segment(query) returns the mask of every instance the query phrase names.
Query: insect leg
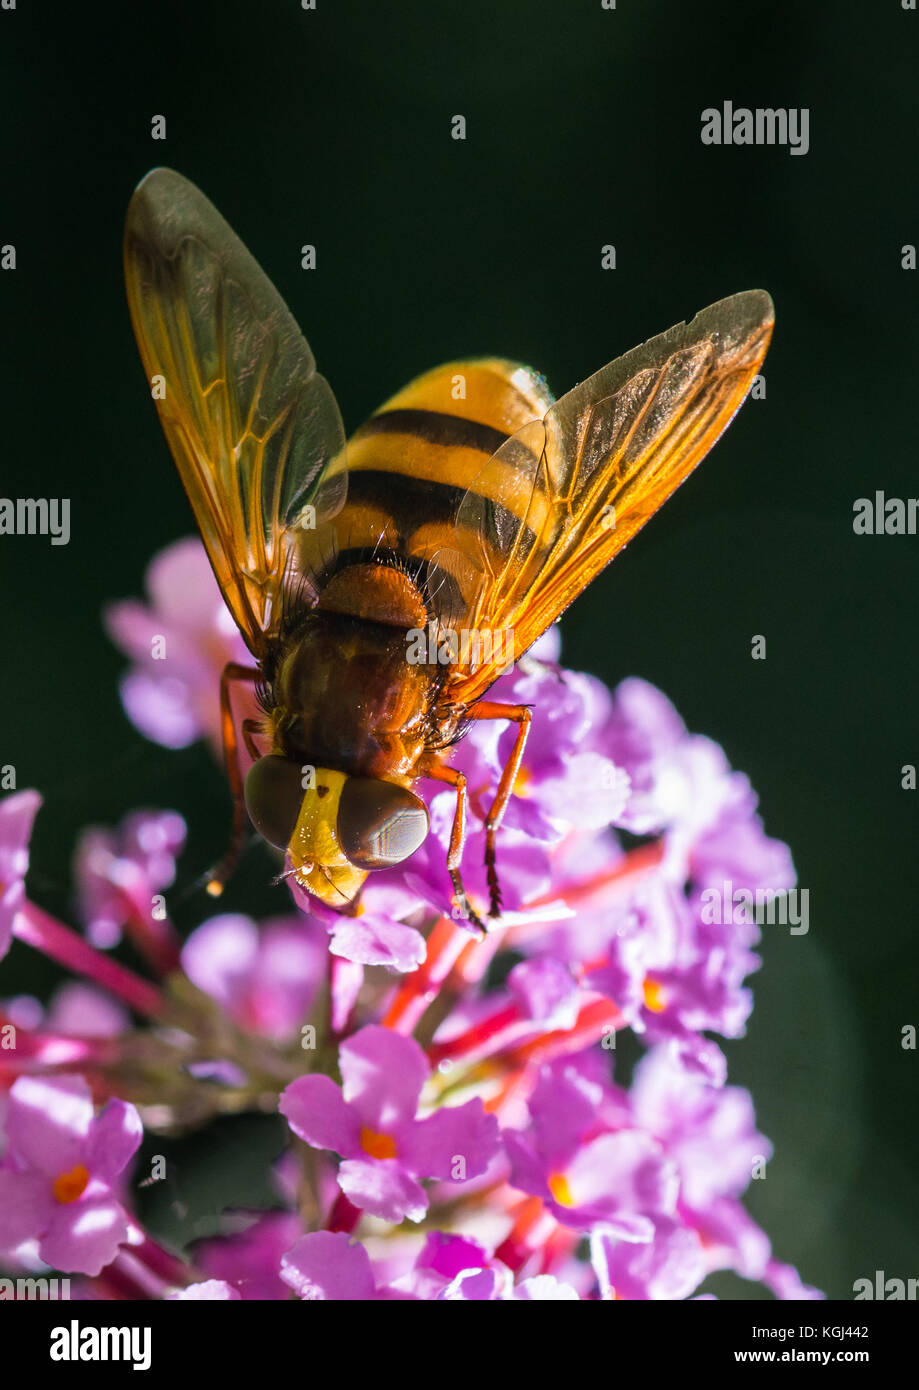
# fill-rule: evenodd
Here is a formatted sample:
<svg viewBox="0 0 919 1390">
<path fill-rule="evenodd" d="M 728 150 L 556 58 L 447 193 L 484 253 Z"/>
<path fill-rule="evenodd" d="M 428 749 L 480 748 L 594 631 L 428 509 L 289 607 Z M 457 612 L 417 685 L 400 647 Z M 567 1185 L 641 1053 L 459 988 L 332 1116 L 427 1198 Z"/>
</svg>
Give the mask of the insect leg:
<svg viewBox="0 0 919 1390">
<path fill-rule="evenodd" d="M 207 891 L 212 896 L 220 896 L 237 863 L 245 837 L 248 820 L 243 788 L 243 780 L 239 759 L 240 749 L 230 701 L 230 685 L 235 682 L 254 682 L 259 674 L 257 670 L 231 661 L 223 669 L 220 682 L 221 729 L 226 769 L 233 801 L 233 814 L 229 847 L 224 857 L 207 876 Z M 251 752 L 250 733 L 244 726 L 243 731 L 247 746 Z"/>
<path fill-rule="evenodd" d="M 532 720 L 530 707 L 483 701 L 469 710 L 469 718 L 476 720 L 502 719 L 519 725 L 512 751 L 503 769 L 496 795 L 485 820 L 486 838 L 486 852 L 485 859 L 490 895 L 490 916 L 499 917 L 501 910 L 501 897 L 496 865 L 496 837 L 519 772 Z"/>
<path fill-rule="evenodd" d="M 248 718 L 242 721 L 241 729 L 247 750 L 254 760 L 258 760 L 262 755 L 254 740 L 254 735 L 261 733 L 261 725 L 259 720 Z"/>
<path fill-rule="evenodd" d="M 484 937 L 486 929 L 484 923 L 469 903 L 462 881 L 460 869 L 466 826 L 467 785 L 465 775 L 452 767 L 436 766 L 424 775 L 454 788 L 457 794 L 456 806 L 447 857 L 447 867 L 454 890 L 454 907 L 476 927 Z"/>
</svg>

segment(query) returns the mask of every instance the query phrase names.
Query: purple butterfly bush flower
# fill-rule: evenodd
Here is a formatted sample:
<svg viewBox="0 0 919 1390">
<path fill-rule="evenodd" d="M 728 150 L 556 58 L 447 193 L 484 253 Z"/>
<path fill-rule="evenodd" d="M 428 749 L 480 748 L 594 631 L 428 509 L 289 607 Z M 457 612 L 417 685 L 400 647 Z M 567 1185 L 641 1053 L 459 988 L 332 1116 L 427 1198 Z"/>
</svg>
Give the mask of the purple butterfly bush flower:
<svg viewBox="0 0 919 1390">
<path fill-rule="evenodd" d="M 561 668 L 557 628 L 493 688 L 493 699 L 533 706 L 533 728 L 497 845 L 503 914 L 481 942 L 454 911 L 446 858 L 456 798 L 436 782 L 422 782 L 432 834 L 403 866 L 370 874 L 355 916 L 340 916 L 293 888 L 290 912 L 260 922 L 234 911 L 202 918 L 183 942 L 164 908 L 184 846 L 185 822 L 176 811 L 139 811 L 79 839 L 73 867 L 84 934 L 48 915 L 26 892 L 29 834 L 41 798 L 25 791 L 0 802 L 0 957 L 15 937 L 82 977 L 61 988 L 47 1009 L 28 997 L 0 998 L 0 1266 L 81 1273 L 79 1296 L 184 1300 L 531 1301 L 694 1299 L 709 1274 L 728 1269 L 788 1300 L 821 1297 L 777 1257 L 741 1202 L 772 1156 L 745 1090 L 728 1084 L 719 1037 L 741 1037 L 753 1002 L 746 980 L 758 966 L 759 923 L 744 908 L 713 922 L 704 904 L 724 883 L 781 892 L 796 882 L 788 847 L 764 834 L 752 788 L 712 740 L 690 733 L 663 693 L 634 678 L 610 691 L 594 678 Z M 133 663 L 121 686 L 126 712 L 143 734 L 172 749 L 204 737 L 219 752 L 218 678 L 224 664 L 245 655 L 198 541 L 183 541 L 156 558 L 147 574 L 148 603 L 117 603 L 106 614 L 111 633 Z M 176 1255 L 143 1226 L 130 1185 L 130 1163 L 143 1133 L 193 1129 L 222 1114 L 277 1109 L 286 1121 L 287 1144 L 272 1173 L 276 1210 L 226 1210 L 218 1233 Z M 451 756 L 468 781 L 471 810 L 462 870 L 471 901 L 486 910 L 483 821 L 515 733 L 494 721 L 475 723 Z M 629 1028 L 644 1050 L 628 1088 L 617 1080 L 615 1034 Z M 142 957 L 147 979 L 112 954 L 124 934 Z M 244 692 L 235 713 L 255 712 Z"/>
<path fill-rule="evenodd" d="M 226 1281 L 216 1280 L 208 1280 L 189 1285 L 183 1289 L 172 1292 L 165 1295 L 167 1300 L 182 1301 L 239 1301 L 242 1297 L 239 1291 Z"/>
<path fill-rule="evenodd" d="M 610 1102 L 608 1088 L 573 1064 L 545 1067 L 528 1103 L 529 1121 L 525 1134 L 508 1128 L 503 1137 L 511 1167 L 510 1180 L 513 1187 L 540 1197 L 559 1222 L 587 1234 L 599 1224 L 624 1241 L 646 1241 L 653 1235 L 654 1217 L 674 1214 L 679 1194 L 679 1174 L 672 1155 L 645 1130 L 633 1125 L 622 1113 L 611 1116 L 608 1128 L 602 1124 L 602 1107 Z"/>
<path fill-rule="evenodd" d="M 14 1249 L 26 1240 L 37 1240 L 40 1256 L 49 1266 L 96 1275 L 112 1260 L 128 1236 L 129 1216 L 113 1192 L 113 1185 L 132 1158 L 142 1139 L 142 1124 L 134 1105 L 112 1099 L 99 1115 L 95 1115 L 89 1086 L 81 1076 L 42 1078 L 25 1075 L 13 1084 L 4 1126 L 6 1149 L 0 1169 L 0 1250 Z"/>
<path fill-rule="evenodd" d="M 386 1297 L 386 1289 L 378 1289 L 369 1255 L 362 1244 L 350 1241 L 347 1234 L 322 1231 L 302 1236 L 281 1259 L 282 1279 L 303 1301 L 372 1301 Z"/>
<path fill-rule="evenodd" d="M 170 749 L 184 748 L 204 736 L 219 755 L 221 750 L 219 680 L 224 666 L 231 661 L 246 661 L 246 648 L 220 594 L 202 544 L 195 538 L 185 538 L 166 548 L 152 561 L 145 575 L 149 604 L 128 600 L 109 605 L 105 613 L 106 626 L 112 640 L 134 663 L 121 682 L 121 697 L 127 716 L 146 737 Z"/>
<path fill-rule="evenodd" d="M 578 1301 L 579 1295 L 572 1286 L 558 1281 L 553 1275 L 543 1275 L 523 1279 L 515 1286 L 509 1271 L 500 1272 L 492 1267 L 487 1269 L 462 1271 L 439 1296 L 439 1301 Z"/>
<path fill-rule="evenodd" d="M 85 831 L 78 841 L 74 863 L 79 916 L 85 924 L 88 937 L 97 946 L 107 948 L 117 945 L 125 928 L 137 922 L 143 927 L 154 928 L 159 895 L 174 883 L 177 858 L 185 846 L 186 828 L 183 818 L 174 811 L 131 813 L 115 830 L 93 827 Z"/>
<path fill-rule="evenodd" d="M 233 1288 L 242 1299 L 248 1301 L 270 1301 L 290 1298 L 290 1289 L 282 1275 L 282 1259 L 301 1237 L 302 1225 L 296 1212 L 272 1211 L 265 1213 L 251 1213 L 245 1228 L 235 1233 L 205 1240 L 197 1244 L 194 1250 L 194 1264 L 208 1276 L 210 1281 Z"/>
<path fill-rule="evenodd" d="M 259 926 L 249 917 L 227 913 L 207 920 L 190 935 L 182 950 L 181 961 L 185 973 L 196 986 L 221 1004 L 227 1014 L 244 1028 L 280 1043 L 296 1038 L 325 976 L 327 952 L 325 935 L 317 923 L 297 917 L 270 919 Z"/>
<path fill-rule="evenodd" d="M 353 1035 L 339 1048 L 340 1088 L 325 1075 L 303 1076 L 283 1092 L 279 1106 L 297 1137 L 316 1148 L 334 1150 L 343 1160 L 338 1170 L 338 1186 L 355 1207 L 388 1222 L 421 1221 L 428 1208 L 428 1200 L 418 1178 L 454 1179 L 458 1184 L 482 1174 L 499 1152 L 498 1123 L 487 1115 L 479 1098 L 417 1118 L 420 1098 L 430 1067 L 420 1045 L 385 1028 L 369 1025 Z"/>
</svg>

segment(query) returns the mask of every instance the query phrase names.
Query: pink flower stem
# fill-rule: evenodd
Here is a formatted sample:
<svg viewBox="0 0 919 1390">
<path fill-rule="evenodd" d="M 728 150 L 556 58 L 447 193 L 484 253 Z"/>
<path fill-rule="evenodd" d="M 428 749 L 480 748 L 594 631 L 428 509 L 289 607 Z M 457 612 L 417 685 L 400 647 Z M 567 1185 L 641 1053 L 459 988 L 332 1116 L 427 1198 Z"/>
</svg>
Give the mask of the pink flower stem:
<svg viewBox="0 0 919 1390">
<path fill-rule="evenodd" d="M 516 1274 L 533 1255 L 553 1235 L 558 1223 L 545 1208 L 541 1198 L 532 1195 L 518 1206 L 513 1227 L 501 1245 L 495 1250 L 495 1255 Z"/>
<path fill-rule="evenodd" d="M 509 1030 L 516 1028 L 525 1018 L 519 1005 L 513 1002 L 496 1010 L 464 1032 L 439 1044 L 432 1044 L 427 1050 L 427 1055 L 433 1067 L 445 1060 L 469 1060 L 478 1059 L 485 1054 L 497 1051 Z M 540 1028 L 537 1020 L 531 1020 L 534 1030 Z"/>
<path fill-rule="evenodd" d="M 114 1290 L 121 1298 L 132 1300 L 147 1300 L 160 1298 L 164 1290 L 163 1281 L 153 1276 L 149 1270 L 125 1250 L 121 1250 L 109 1266 L 104 1269 L 99 1277 L 108 1297 L 108 1289 Z"/>
<path fill-rule="evenodd" d="M 383 1019 L 383 1025 L 400 1034 L 410 1034 L 439 992 L 441 986 L 460 955 L 470 942 L 470 932 L 447 917 L 441 917 L 428 936 L 426 960 L 411 975 L 407 976 L 396 992 Z"/>
<path fill-rule="evenodd" d="M 84 939 L 31 902 L 27 900 L 14 919 L 13 932 L 16 938 L 42 952 L 66 967 L 94 981 L 122 1000 L 138 1013 L 157 1018 L 165 1012 L 165 1001 L 160 991 L 130 970 L 91 947 Z"/>
<path fill-rule="evenodd" d="M 154 917 L 145 896 L 125 890 L 124 895 L 129 911 L 125 921 L 125 931 L 139 951 L 143 954 L 158 976 L 165 977 L 180 967 L 181 942 L 169 919 L 158 920 Z"/>
<path fill-rule="evenodd" d="M 0 1014 L 0 1028 L 8 1027 L 14 1029 L 15 1046 L 0 1048 L 0 1061 L 2 1065 L 23 1070 L 47 1070 L 59 1068 L 81 1068 L 85 1066 L 106 1066 L 118 1056 L 118 1042 L 109 1038 L 86 1037 L 25 1029 L 13 1023 L 6 1015 Z"/>
<path fill-rule="evenodd" d="M 131 1252 L 137 1260 L 168 1284 L 184 1287 L 198 1279 L 196 1271 L 149 1236 L 145 1235 L 143 1243 L 138 1246 L 132 1247 Z"/>
<path fill-rule="evenodd" d="M 615 1003 L 605 997 L 597 996 L 583 1005 L 573 1026 L 569 1029 L 557 1029 L 522 1043 L 512 1049 L 508 1055 L 514 1061 L 520 1063 L 543 1063 L 559 1056 L 582 1050 L 609 1034 L 625 1026 L 625 1019 Z"/>
</svg>

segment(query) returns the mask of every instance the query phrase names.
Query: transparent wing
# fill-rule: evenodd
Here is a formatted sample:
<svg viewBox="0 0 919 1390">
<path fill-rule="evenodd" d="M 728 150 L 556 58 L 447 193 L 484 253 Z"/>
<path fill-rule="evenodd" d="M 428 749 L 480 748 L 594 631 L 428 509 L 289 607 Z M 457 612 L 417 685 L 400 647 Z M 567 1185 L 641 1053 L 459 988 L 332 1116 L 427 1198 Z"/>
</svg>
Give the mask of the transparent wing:
<svg viewBox="0 0 919 1390">
<path fill-rule="evenodd" d="M 749 291 L 723 300 L 611 363 L 558 400 L 542 419 L 522 428 L 493 455 L 463 499 L 456 518 L 457 550 L 440 558 L 444 570 L 462 569 L 466 610 L 451 622 L 479 630 L 513 632 L 515 654 L 520 657 L 673 493 L 714 444 L 742 402 L 767 350 L 773 324 L 772 302 L 764 291 Z M 445 704 L 473 704 L 494 680 L 499 670 L 487 662 L 455 666 L 442 694 Z"/>
<path fill-rule="evenodd" d="M 279 617 L 281 591 L 296 564 L 294 539 L 298 525 L 321 526 L 345 501 L 344 431 L 337 403 L 292 315 L 262 270 L 214 207 L 192 183 L 169 169 L 154 169 L 140 184 L 132 197 L 126 220 L 124 259 L 130 313 L 144 365 L 153 387 L 161 422 L 190 500 L 218 583 L 250 650 L 258 657 Z"/>
</svg>

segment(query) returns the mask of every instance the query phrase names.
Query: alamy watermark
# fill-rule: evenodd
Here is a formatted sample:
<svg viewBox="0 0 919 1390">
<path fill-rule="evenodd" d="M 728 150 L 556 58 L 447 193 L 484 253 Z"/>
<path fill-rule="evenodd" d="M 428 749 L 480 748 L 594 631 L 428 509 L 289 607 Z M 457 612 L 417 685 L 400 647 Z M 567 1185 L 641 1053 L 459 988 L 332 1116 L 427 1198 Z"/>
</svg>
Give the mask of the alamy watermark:
<svg viewBox="0 0 919 1390">
<path fill-rule="evenodd" d="M 410 629 L 406 634 L 407 644 L 406 660 L 409 664 L 440 665 L 462 665 L 474 669 L 484 664 L 493 665 L 500 674 L 505 674 L 513 668 L 515 659 L 514 629 L 460 629 L 444 628 L 432 623 L 425 628 Z"/>
<path fill-rule="evenodd" d="M 903 1300 L 915 1301 L 919 1296 L 919 1278 L 900 1279 L 895 1277 L 886 1277 L 884 1270 L 875 1270 L 873 1279 L 869 1277 L 857 1278 L 853 1284 L 853 1293 L 855 1301 L 868 1300 L 898 1301 Z"/>
<path fill-rule="evenodd" d="M 44 498 L 0 498 L 0 535 L 35 535 L 50 536 L 52 545 L 67 545 L 70 538 L 70 499 Z"/>
<path fill-rule="evenodd" d="M 917 517 L 919 513 L 919 498 L 909 498 L 887 497 L 883 490 L 875 491 L 874 498 L 864 497 L 856 499 L 853 504 L 853 532 L 858 535 L 915 535 L 917 531 Z"/>
<path fill-rule="evenodd" d="M 759 925 L 788 925 L 791 935 L 804 935 L 809 931 L 809 890 L 791 889 L 787 890 L 735 887 L 731 880 L 725 880 L 720 888 L 708 888 L 701 893 L 701 919 L 704 924 L 727 925 L 741 925 L 750 921 L 752 916 Z"/>
<path fill-rule="evenodd" d="M 122 1361 L 132 1363 L 134 1371 L 150 1369 L 152 1358 L 150 1326 L 82 1326 L 77 1319 L 72 1319 L 69 1326 L 59 1326 L 51 1329 L 49 1354 L 51 1359 L 57 1361 Z"/>
<path fill-rule="evenodd" d="M 720 108 L 707 108 L 701 112 L 702 126 L 700 136 L 703 145 L 778 145 L 787 146 L 791 155 L 805 155 L 809 148 L 809 108 L 754 108 L 736 107 L 727 99 Z"/>
<path fill-rule="evenodd" d="M 52 1301 L 71 1300 L 70 1277 L 45 1277 L 0 1277 L 0 1301 Z"/>
</svg>

